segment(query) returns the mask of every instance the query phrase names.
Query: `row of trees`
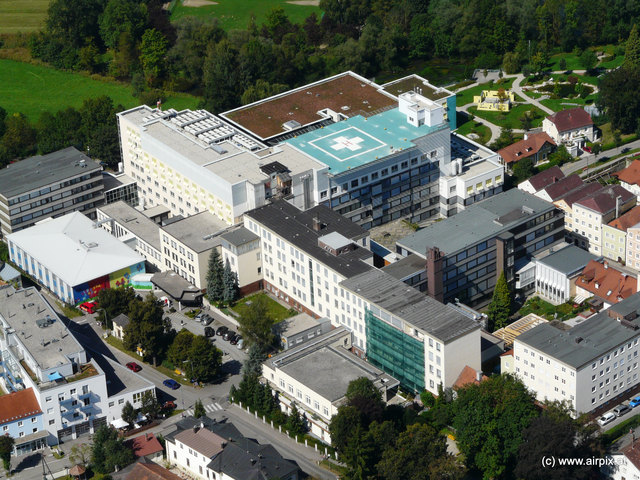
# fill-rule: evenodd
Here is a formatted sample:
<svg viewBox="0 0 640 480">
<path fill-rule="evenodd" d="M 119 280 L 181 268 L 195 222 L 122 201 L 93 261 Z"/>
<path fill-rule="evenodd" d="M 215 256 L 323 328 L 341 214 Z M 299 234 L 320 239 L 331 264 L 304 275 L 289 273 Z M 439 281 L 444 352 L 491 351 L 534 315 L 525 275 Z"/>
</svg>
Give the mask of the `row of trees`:
<svg viewBox="0 0 640 480">
<path fill-rule="evenodd" d="M 115 106 L 110 97 L 103 96 L 85 100 L 80 108 L 69 107 L 54 114 L 47 112 L 42 113 L 38 122 L 32 124 L 27 117 L 20 113 L 12 112 L 8 113 L 0 106 L 0 169 L 15 159 L 27 157 L 36 153 L 45 154 L 71 146 L 88 153 L 93 157 L 105 162 L 112 167 L 116 167 L 120 157 L 117 123 L 115 114 L 124 108 L 120 105 Z"/>
</svg>

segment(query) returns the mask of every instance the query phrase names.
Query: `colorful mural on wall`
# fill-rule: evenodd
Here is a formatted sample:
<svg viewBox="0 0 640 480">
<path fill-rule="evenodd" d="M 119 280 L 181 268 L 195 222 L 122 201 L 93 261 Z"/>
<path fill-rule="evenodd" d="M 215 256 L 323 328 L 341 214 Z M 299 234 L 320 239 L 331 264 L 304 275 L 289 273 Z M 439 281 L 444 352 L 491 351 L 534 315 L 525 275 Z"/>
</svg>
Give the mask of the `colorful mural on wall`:
<svg viewBox="0 0 640 480">
<path fill-rule="evenodd" d="M 145 273 L 145 262 L 140 263 L 130 266 L 107 275 L 102 276 L 93 280 L 73 287 L 74 303 L 77 304 L 93 298 L 97 296 L 100 290 L 107 288 L 115 288 L 129 284 L 132 277 L 137 274 Z"/>
</svg>

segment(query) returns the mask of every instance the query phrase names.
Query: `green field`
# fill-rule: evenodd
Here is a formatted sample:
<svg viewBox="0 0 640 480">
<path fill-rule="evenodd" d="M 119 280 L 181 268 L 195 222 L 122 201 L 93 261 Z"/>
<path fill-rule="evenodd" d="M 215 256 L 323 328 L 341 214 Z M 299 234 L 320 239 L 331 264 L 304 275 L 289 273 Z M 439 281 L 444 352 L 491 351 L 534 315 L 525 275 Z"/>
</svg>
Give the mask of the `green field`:
<svg viewBox="0 0 640 480">
<path fill-rule="evenodd" d="M 491 138 L 491 130 L 486 126 L 481 123 L 467 120 L 457 128 L 456 132 L 461 135 L 468 136 L 472 133 L 477 135 L 479 137 L 475 141 L 482 144 L 487 144 Z M 460 118 L 460 115 L 457 117 Z"/>
<path fill-rule="evenodd" d="M 259 297 L 265 298 L 267 302 L 267 306 L 268 312 L 274 320 L 274 324 L 288 318 L 297 313 L 297 312 L 288 309 L 270 297 L 265 293 L 259 293 L 239 300 L 237 304 L 231 308 L 237 315 L 242 315 L 246 308 L 248 308 L 247 302 L 254 300 Z"/>
<path fill-rule="evenodd" d="M 10 60 L 0 59 L 0 105 L 8 112 L 22 112 L 33 121 L 37 120 L 42 112 L 47 111 L 54 112 L 69 106 L 80 107 L 85 99 L 106 95 L 110 96 L 116 105 L 121 104 L 126 108 L 130 108 L 139 104 L 138 100 L 132 96 L 130 87 L 121 83 L 97 80 L 82 74 L 60 71 L 48 67 L 29 64 Z M 163 103 L 163 107 L 180 109 L 196 107 L 200 99 L 186 94 L 176 94 L 171 96 Z"/>
<path fill-rule="evenodd" d="M 274 7 L 281 6 L 292 23 L 300 23 L 314 11 L 320 17 L 322 12 L 317 6 L 309 5 L 297 5 L 284 0 L 219 0 L 208 5 L 200 6 L 185 6 L 182 0 L 175 0 L 171 15 L 171 20 L 176 20 L 184 16 L 217 17 L 221 25 L 225 30 L 236 29 L 246 29 L 252 15 L 255 16 L 258 26 L 265 21 L 267 13 Z"/>
<path fill-rule="evenodd" d="M 531 127 L 534 128 L 541 126 L 543 120 L 547 115 L 546 113 L 530 104 L 522 104 L 513 108 L 506 114 L 501 112 L 483 111 L 478 111 L 476 107 L 469 108 L 469 112 L 476 116 L 483 118 L 500 127 L 516 129 L 521 129 L 522 125 L 519 119 L 529 110 L 534 110 L 536 114 L 534 119 L 532 120 Z"/>
<path fill-rule="evenodd" d="M 49 3 L 49 0 L 0 0 L 0 33 L 6 33 L 29 32 L 39 30 L 44 24 L 45 19 Z"/>
</svg>

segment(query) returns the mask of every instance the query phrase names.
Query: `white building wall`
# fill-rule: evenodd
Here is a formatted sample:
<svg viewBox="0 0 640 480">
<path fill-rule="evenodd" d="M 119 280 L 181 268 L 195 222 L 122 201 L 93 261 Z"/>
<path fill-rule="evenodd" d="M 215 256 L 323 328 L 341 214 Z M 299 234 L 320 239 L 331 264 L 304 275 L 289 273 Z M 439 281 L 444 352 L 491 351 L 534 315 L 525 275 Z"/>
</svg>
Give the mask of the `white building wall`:
<svg viewBox="0 0 640 480">
<path fill-rule="evenodd" d="M 249 250 L 243 253 L 239 252 L 235 253 L 230 250 L 222 247 L 222 259 L 224 264 L 228 260 L 231 268 L 238 276 L 238 280 L 239 288 L 262 280 L 262 257 L 260 248 Z"/>
<path fill-rule="evenodd" d="M 481 371 L 481 330 L 478 328 L 463 336 L 445 344 L 444 347 L 443 363 L 444 367 L 443 387 L 447 388 L 452 387 L 462 371 L 467 365 L 477 371 Z M 424 371 L 428 371 L 427 367 Z"/>
<path fill-rule="evenodd" d="M 167 457 L 168 461 L 191 473 L 201 479 L 207 479 L 207 465 L 210 463 L 211 459 L 194 450 L 176 439 L 175 443 L 170 441 L 166 441 Z"/>
<path fill-rule="evenodd" d="M 571 296 L 571 280 L 564 274 L 543 263 L 536 262 L 536 293 L 545 299 L 555 304 L 560 304 L 566 302 Z"/>
</svg>

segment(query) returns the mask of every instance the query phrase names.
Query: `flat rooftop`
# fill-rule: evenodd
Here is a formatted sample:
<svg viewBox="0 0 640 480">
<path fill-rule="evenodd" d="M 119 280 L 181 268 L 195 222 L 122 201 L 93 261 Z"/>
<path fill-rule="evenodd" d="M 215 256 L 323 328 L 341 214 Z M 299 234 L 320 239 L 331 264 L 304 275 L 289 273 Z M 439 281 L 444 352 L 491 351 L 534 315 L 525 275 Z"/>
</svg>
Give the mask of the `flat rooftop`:
<svg viewBox="0 0 640 480">
<path fill-rule="evenodd" d="M 489 149 L 479 144 L 478 144 L 463 136 L 453 132 L 451 135 L 451 159 L 461 158 L 466 161 L 472 163 L 477 160 L 492 157 L 497 157 L 496 153 Z"/>
<path fill-rule="evenodd" d="M 0 318 L 13 329 L 24 346 L 30 353 L 43 371 L 61 365 L 70 363 L 69 356 L 85 350 L 70 332 L 50 305 L 34 287 L 17 290 L 12 286 L 0 287 Z M 43 327 L 38 326 L 38 321 L 48 319 L 47 326 Z"/>
<path fill-rule="evenodd" d="M 40 188 L 97 170 L 101 170 L 101 166 L 84 154 L 73 147 L 69 147 L 46 155 L 31 157 L 9 165 L 0 171 L 0 195 L 9 198 Z"/>
<path fill-rule="evenodd" d="M 480 328 L 480 324 L 475 322 L 467 316 L 455 309 L 443 304 L 432 298 L 427 296 L 382 270 L 372 269 L 372 270 L 345 280 L 340 285 L 367 299 L 371 304 L 371 311 L 376 314 L 375 309 L 381 308 L 411 325 L 446 343 L 450 342 L 467 333 Z"/>
<path fill-rule="evenodd" d="M 319 112 L 327 108 L 347 117 L 358 115 L 366 116 L 379 110 L 397 105 L 397 99 L 381 91 L 377 85 L 351 72 L 346 72 L 335 76 L 223 113 L 220 116 L 233 122 L 263 140 L 289 131 L 282 126 L 288 122 L 295 122 L 296 129 L 325 119 Z"/>
<path fill-rule="evenodd" d="M 161 250 L 159 231 L 159 225 L 154 222 L 141 212 L 132 207 L 123 201 L 118 201 L 113 203 L 101 206 L 96 208 L 129 230 L 135 235 L 159 251 Z"/>
<path fill-rule="evenodd" d="M 116 174 L 109 172 L 103 171 L 102 173 L 104 188 L 105 192 L 122 186 L 130 184 L 135 183 L 135 180 L 123 173 Z"/>
<path fill-rule="evenodd" d="M 560 272 L 565 274 L 569 274 L 583 270 L 586 265 L 592 260 L 596 260 L 602 257 L 598 257 L 574 245 L 568 245 L 561 249 L 553 249 L 556 251 L 550 252 L 542 258 L 536 256 L 537 262 L 543 264 Z"/>
<path fill-rule="evenodd" d="M 315 342 L 301 345 L 273 357 L 265 362 L 271 368 L 277 368 L 333 403 L 342 399 L 345 395 L 350 382 L 362 377 L 368 378 L 376 384 L 384 383 L 388 388 L 398 385 L 398 381 L 381 370 L 366 362 L 339 345 L 335 345 L 336 341 L 346 333 L 345 327 L 340 327 L 315 339 Z"/>
<path fill-rule="evenodd" d="M 628 312 L 632 311 L 640 312 L 640 294 L 634 294 L 608 309 L 592 316 L 567 330 L 554 327 L 551 323 L 543 323 L 525 332 L 518 336 L 518 341 L 544 353 L 568 365 L 577 369 L 586 365 L 599 358 L 604 354 L 638 336 L 639 333 L 637 329 L 640 325 L 640 316 L 633 320 L 620 322 L 615 318 L 609 317 L 609 310 Z"/>
<path fill-rule="evenodd" d="M 518 189 L 510 189 L 473 205 L 453 216 L 428 226 L 398 241 L 398 245 L 424 258 L 428 249 L 435 246 L 447 254 L 452 254 L 483 241 L 490 239 L 535 215 L 555 209 L 554 205 Z"/>
<path fill-rule="evenodd" d="M 324 317 L 323 318 L 317 319 L 306 313 L 301 313 L 282 321 L 277 324 L 281 335 L 285 335 L 289 336 L 298 334 L 328 321 L 330 320 Z"/>
<path fill-rule="evenodd" d="M 71 287 L 143 262 L 144 258 L 103 229 L 94 227 L 94 222 L 78 211 L 57 218 L 48 220 L 28 228 L 9 235 L 7 238 L 29 254 Z"/>
<path fill-rule="evenodd" d="M 440 100 L 456 94 L 444 88 L 435 86 L 431 84 L 425 79 L 417 75 L 411 75 L 385 84 L 381 86 L 384 91 L 396 96 L 406 92 L 412 91 L 416 92 L 433 101 Z"/>
<path fill-rule="evenodd" d="M 107 357 L 92 351 L 91 353 L 93 361 L 98 364 L 101 369 L 104 373 L 106 378 L 107 394 L 110 397 L 130 392 L 136 392 L 144 388 L 151 389 L 155 389 L 155 385 L 138 374 L 130 370 L 124 366 Z"/>
<path fill-rule="evenodd" d="M 203 252 L 212 248 L 219 246 L 221 242 L 220 234 L 229 228 L 228 224 L 208 212 L 202 212 L 162 227 L 162 230 L 197 253 Z"/>
<path fill-rule="evenodd" d="M 328 125 L 321 129 L 317 129 L 285 141 L 301 151 L 327 165 L 330 173 L 336 175 L 361 166 L 395 153 L 415 146 L 413 140 L 443 129 L 448 129 L 448 123 L 443 123 L 432 127 L 425 125 L 417 127 L 407 122 L 406 115 L 400 112 L 397 107 L 369 117 L 359 115 L 350 117 L 346 120 Z"/>
<path fill-rule="evenodd" d="M 410 255 L 381 268 L 381 270 L 389 274 L 400 281 L 419 273 L 426 272 L 426 261 L 417 255 Z"/>
</svg>

